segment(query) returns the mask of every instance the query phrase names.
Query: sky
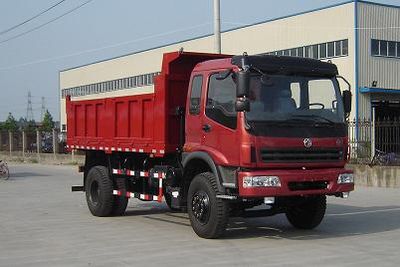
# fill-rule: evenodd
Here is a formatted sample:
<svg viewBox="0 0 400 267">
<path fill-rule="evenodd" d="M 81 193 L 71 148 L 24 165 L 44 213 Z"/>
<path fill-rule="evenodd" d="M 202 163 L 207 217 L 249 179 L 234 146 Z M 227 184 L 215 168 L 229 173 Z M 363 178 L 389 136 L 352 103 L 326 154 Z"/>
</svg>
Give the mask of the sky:
<svg viewBox="0 0 400 267">
<path fill-rule="evenodd" d="M 44 106 L 51 113 L 55 120 L 59 120 L 59 97 L 58 74 L 60 70 L 114 57 L 212 33 L 213 29 L 213 0 L 149 0 L 143 1 L 133 0 L 0 0 L 0 121 L 4 121 L 10 111 L 16 119 L 27 116 L 28 91 L 31 95 L 34 120 L 41 121 L 42 97 L 44 97 Z M 221 0 L 221 29 L 225 30 L 343 2 L 345 0 L 239 0 Z M 24 24 L 9 31 L 7 30 L 59 3 L 56 7 Z M 400 5 L 399 0 L 377 0 L 378 3 Z M 87 2 L 88 3 L 57 20 L 53 20 Z"/>
</svg>

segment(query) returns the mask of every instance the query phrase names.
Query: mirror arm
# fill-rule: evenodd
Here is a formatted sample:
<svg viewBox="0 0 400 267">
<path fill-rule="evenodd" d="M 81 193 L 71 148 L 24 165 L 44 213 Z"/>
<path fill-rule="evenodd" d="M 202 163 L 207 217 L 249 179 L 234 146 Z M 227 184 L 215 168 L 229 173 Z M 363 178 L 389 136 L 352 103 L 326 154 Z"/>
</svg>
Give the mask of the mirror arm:
<svg viewBox="0 0 400 267">
<path fill-rule="evenodd" d="M 336 78 L 338 78 L 342 80 L 347 84 L 349 89 L 347 90 L 351 91 L 351 84 L 350 83 L 347 79 L 340 75 L 336 75 Z"/>
</svg>

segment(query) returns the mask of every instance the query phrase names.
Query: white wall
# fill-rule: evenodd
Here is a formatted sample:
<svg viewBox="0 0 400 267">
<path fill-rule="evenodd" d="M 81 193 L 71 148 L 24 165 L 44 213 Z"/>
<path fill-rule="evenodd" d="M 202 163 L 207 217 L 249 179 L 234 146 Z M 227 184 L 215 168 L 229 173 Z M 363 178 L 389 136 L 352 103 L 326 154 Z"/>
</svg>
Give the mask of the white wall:
<svg viewBox="0 0 400 267">
<path fill-rule="evenodd" d="M 348 39 L 349 53 L 347 57 L 334 58 L 330 60 L 338 66 L 340 74 L 344 76 L 354 85 L 354 2 L 343 5 L 276 20 L 222 33 L 222 53 L 231 54 L 242 54 L 245 50 L 249 54 L 256 54 L 339 40 Z M 132 76 L 160 71 L 162 54 L 166 52 L 176 51 L 183 47 L 185 51 L 209 52 L 214 50 L 214 43 L 212 37 L 210 36 L 139 53 L 125 56 L 81 67 L 60 72 L 60 88 L 62 89 Z M 134 94 L 138 89 L 134 88 L 106 93 L 101 96 L 117 96 Z M 61 124 L 65 124 L 65 101 L 61 98 Z M 76 99 L 83 99 L 83 97 L 77 97 Z"/>
</svg>

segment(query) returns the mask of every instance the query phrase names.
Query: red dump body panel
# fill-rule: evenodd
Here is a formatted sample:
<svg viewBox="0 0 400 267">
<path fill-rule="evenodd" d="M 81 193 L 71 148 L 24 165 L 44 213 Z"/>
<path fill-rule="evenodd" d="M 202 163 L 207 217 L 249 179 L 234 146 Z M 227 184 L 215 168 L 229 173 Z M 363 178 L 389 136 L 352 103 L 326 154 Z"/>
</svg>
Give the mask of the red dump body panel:
<svg viewBox="0 0 400 267">
<path fill-rule="evenodd" d="M 177 107 L 185 108 L 190 76 L 195 65 L 206 60 L 230 57 L 226 55 L 181 52 L 165 53 L 163 57 L 161 74 L 155 77 L 154 84 L 154 93 L 128 96 L 88 100 L 73 101 L 67 95 L 67 143 L 70 149 L 103 150 L 107 152 L 117 151 L 150 153 L 160 157 L 167 153 L 175 152 L 179 142 L 179 118 L 175 112 Z"/>
</svg>

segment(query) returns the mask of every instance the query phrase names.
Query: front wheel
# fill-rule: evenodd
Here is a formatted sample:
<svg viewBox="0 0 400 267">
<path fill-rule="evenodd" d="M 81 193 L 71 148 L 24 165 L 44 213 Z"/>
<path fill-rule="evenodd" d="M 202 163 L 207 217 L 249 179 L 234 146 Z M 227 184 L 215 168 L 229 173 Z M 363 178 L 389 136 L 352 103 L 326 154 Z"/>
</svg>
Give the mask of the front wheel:
<svg viewBox="0 0 400 267">
<path fill-rule="evenodd" d="M 286 211 L 286 216 L 289 222 L 295 227 L 301 229 L 312 229 L 318 226 L 321 222 L 325 214 L 326 208 L 326 195 L 320 195 L 322 196 L 317 196 L 305 198 L 300 199 L 300 203 L 294 206 L 288 208 L 287 213 Z"/>
<path fill-rule="evenodd" d="M 190 184 L 188 194 L 188 212 L 191 224 L 194 231 L 198 236 L 205 238 L 216 238 L 222 235 L 225 230 L 227 223 L 229 214 L 228 211 L 228 203 L 221 199 L 216 198 L 218 191 L 216 178 L 212 173 L 207 172 L 196 175 Z"/>
</svg>

